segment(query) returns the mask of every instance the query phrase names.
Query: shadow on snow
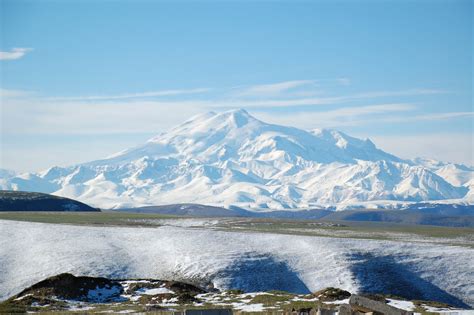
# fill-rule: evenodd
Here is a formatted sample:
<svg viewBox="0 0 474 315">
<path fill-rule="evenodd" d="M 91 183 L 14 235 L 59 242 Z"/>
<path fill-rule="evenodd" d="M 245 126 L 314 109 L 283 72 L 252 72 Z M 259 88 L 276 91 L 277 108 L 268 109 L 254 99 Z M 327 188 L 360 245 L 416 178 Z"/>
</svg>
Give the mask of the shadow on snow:
<svg viewBox="0 0 474 315">
<path fill-rule="evenodd" d="M 408 265 L 399 263 L 397 257 L 389 256 L 375 256 L 371 254 L 363 253 L 357 253 L 350 256 L 354 262 L 351 266 L 351 270 L 356 280 L 360 287 L 360 293 L 382 293 L 395 295 L 404 298 L 414 300 L 429 300 L 443 302 L 458 307 L 469 308 L 469 306 L 460 299 L 443 290 L 437 286 L 422 278 L 411 270 Z"/>
<path fill-rule="evenodd" d="M 219 278 L 223 279 L 225 287 L 232 289 L 239 289 L 248 292 L 279 290 L 300 294 L 306 294 L 311 292 L 301 280 L 295 272 L 291 270 L 285 262 L 278 261 L 271 257 L 262 255 L 254 255 L 250 254 L 244 256 L 237 260 L 230 266 L 219 273 Z"/>
</svg>

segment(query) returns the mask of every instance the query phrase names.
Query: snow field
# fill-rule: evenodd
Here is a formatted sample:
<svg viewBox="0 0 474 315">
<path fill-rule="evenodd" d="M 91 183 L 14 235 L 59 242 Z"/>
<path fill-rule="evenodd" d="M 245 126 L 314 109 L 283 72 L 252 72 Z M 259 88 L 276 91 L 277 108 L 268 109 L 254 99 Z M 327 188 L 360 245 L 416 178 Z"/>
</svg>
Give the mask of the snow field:
<svg viewBox="0 0 474 315">
<path fill-rule="evenodd" d="M 0 299 L 5 299 L 26 287 L 47 277 L 64 272 L 80 275 L 101 276 L 117 278 L 148 278 L 185 280 L 204 285 L 212 284 L 219 289 L 242 289 L 247 292 L 264 291 L 275 289 L 301 293 L 313 292 L 326 287 L 337 287 L 355 293 L 361 290 L 397 290 L 386 285 L 377 271 L 412 287 L 413 294 L 428 299 L 439 299 L 474 306 L 474 249 L 466 247 L 391 241 L 363 240 L 336 238 L 217 231 L 202 229 L 165 226 L 157 228 L 94 227 L 6 221 L 0 221 Z M 380 264 L 386 266 L 380 271 Z"/>
</svg>

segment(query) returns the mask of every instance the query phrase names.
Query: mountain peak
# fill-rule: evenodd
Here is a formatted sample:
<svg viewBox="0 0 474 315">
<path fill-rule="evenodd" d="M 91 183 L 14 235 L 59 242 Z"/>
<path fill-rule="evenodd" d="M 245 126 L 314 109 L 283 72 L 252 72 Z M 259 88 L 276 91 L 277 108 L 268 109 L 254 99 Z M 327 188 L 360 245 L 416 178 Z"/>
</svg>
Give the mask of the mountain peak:
<svg viewBox="0 0 474 315">
<path fill-rule="evenodd" d="M 318 129 L 310 132 L 296 128 L 265 123 L 255 118 L 242 108 L 217 113 L 210 112 L 196 116 L 176 127 L 155 137 L 143 145 L 124 151 L 106 159 L 82 164 L 82 167 L 54 168 L 38 175 L 10 177 L 0 181 L 0 189 L 40 190 L 78 199 L 106 208 L 133 205 L 165 204 L 186 202 L 265 209 L 327 207 L 365 202 L 379 202 L 383 205 L 386 200 L 407 201 L 420 201 L 464 198 L 469 187 L 460 187 L 457 183 L 464 184 L 463 178 L 472 175 L 472 170 L 462 172 L 446 168 L 437 173 L 415 163 L 403 160 L 379 149 L 370 141 L 352 137 L 342 132 L 328 129 Z M 446 176 L 454 185 L 446 181 Z"/>
<path fill-rule="evenodd" d="M 226 114 L 236 116 L 251 116 L 248 112 L 248 111 L 242 108 L 235 108 L 237 109 L 233 109 L 222 112 L 222 114 Z"/>
<path fill-rule="evenodd" d="M 169 133 L 175 135 L 179 134 L 192 136 L 197 134 L 201 134 L 207 132 L 214 132 L 218 130 L 229 130 L 241 128 L 251 123 L 258 124 L 264 124 L 251 115 L 244 109 L 234 109 L 217 113 L 212 111 L 192 117 L 192 118 L 180 125 L 172 129 Z"/>
<path fill-rule="evenodd" d="M 232 109 L 234 110 L 229 110 L 222 113 L 216 115 L 216 118 L 222 118 L 226 120 L 226 122 L 231 124 L 238 128 L 242 127 L 251 121 L 256 119 L 247 112 L 246 110 L 242 109 Z"/>
</svg>

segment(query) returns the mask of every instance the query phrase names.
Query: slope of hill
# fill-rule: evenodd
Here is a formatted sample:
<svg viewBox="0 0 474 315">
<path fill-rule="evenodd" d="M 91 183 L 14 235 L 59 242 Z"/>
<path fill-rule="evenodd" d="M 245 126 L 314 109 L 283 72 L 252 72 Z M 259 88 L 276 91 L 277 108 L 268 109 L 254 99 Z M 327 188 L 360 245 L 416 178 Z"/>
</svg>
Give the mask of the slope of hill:
<svg viewBox="0 0 474 315">
<path fill-rule="evenodd" d="M 0 191 L 0 211 L 100 211 L 83 203 L 67 198 L 40 193 L 16 191 Z"/>
<path fill-rule="evenodd" d="M 472 270 L 472 258 L 474 253 L 470 234 L 462 238 L 429 237 L 410 233 L 396 234 L 391 241 L 381 239 L 355 238 L 344 229 L 340 237 L 317 236 L 258 232 L 239 229 L 230 231 L 217 229 L 214 225 L 206 227 L 200 224 L 203 220 L 195 218 L 198 227 L 188 224 L 190 220 L 181 226 L 168 225 L 152 228 L 134 227 L 86 226 L 70 224 L 51 224 L 0 220 L 0 300 L 10 297 L 36 282 L 63 272 L 72 272 L 76 274 L 126 279 L 144 278 L 186 280 L 204 287 L 213 287 L 221 290 L 238 289 L 248 292 L 280 290 L 303 294 L 317 291 L 326 287 L 336 287 L 354 293 L 381 293 L 397 295 L 408 299 L 433 300 L 463 307 L 474 306 L 474 274 Z M 326 230 L 333 236 L 335 230 L 331 228 Z M 307 227 L 310 232 L 318 226 Z M 170 224 L 180 219 L 170 219 Z M 450 245 L 453 240 L 457 245 Z"/>
<path fill-rule="evenodd" d="M 472 179 L 474 172 L 472 168 L 445 163 L 439 166 L 413 161 L 404 160 L 378 149 L 370 140 L 361 140 L 333 130 L 316 130 L 310 131 L 264 123 L 243 110 L 234 110 L 221 113 L 209 113 L 197 116 L 174 128 L 151 139 L 143 145 L 120 152 L 108 158 L 65 168 L 55 167 L 36 174 L 23 174 L 1 179 L 0 184 L 3 189 L 37 191 L 74 198 L 103 208 L 117 208 L 180 203 L 194 203 L 227 207 L 236 206 L 252 210 L 280 209 L 341 208 L 399 208 L 408 203 L 438 200 L 444 200 L 448 203 L 474 203 L 472 196 Z"/>
</svg>

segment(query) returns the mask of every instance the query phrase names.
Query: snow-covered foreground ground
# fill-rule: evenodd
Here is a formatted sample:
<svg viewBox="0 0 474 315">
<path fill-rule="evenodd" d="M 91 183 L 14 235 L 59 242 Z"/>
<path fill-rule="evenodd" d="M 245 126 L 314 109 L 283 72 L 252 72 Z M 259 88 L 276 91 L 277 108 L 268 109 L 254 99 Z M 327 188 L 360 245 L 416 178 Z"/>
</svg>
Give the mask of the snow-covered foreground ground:
<svg viewBox="0 0 474 315">
<path fill-rule="evenodd" d="M 174 279 L 198 282 L 202 285 L 211 283 L 218 288 L 239 288 L 248 291 L 261 291 L 275 289 L 304 293 L 331 286 L 354 292 L 389 292 L 411 298 L 443 301 L 460 306 L 474 306 L 474 249 L 467 247 L 392 241 L 363 240 L 321 237 L 219 231 L 206 229 L 170 226 L 152 228 L 114 227 L 94 227 L 7 221 L 0 220 L 0 301 L 43 278 L 65 272 L 81 275 L 102 276 L 120 278 L 139 278 Z"/>
</svg>

